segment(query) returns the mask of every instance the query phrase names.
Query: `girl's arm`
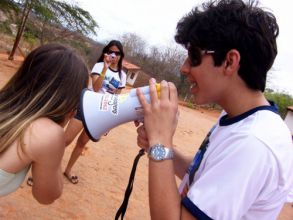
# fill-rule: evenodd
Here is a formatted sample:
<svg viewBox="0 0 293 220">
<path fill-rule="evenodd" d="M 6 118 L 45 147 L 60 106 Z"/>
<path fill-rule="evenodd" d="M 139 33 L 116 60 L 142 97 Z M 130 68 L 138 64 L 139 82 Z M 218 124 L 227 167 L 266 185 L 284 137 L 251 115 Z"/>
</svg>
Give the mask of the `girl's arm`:
<svg viewBox="0 0 293 220">
<path fill-rule="evenodd" d="M 97 92 L 102 88 L 103 82 L 104 79 L 106 74 L 107 70 L 109 67 L 111 63 L 112 59 L 108 54 L 104 54 L 104 61 L 103 59 L 104 64 L 103 68 L 100 74 L 99 75 L 95 75 L 91 74 L 92 78 L 92 83 L 93 89 L 96 93 Z"/>
<path fill-rule="evenodd" d="M 33 195 L 38 202 L 44 204 L 52 204 L 55 200 L 61 196 L 63 188 L 63 178 L 62 174 L 61 165 L 62 158 L 64 154 L 65 144 L 65 136 L 62 127 L 57 124 L 49 119 L 46 118 L 36 119 L 28 130 L 25 135 L 25 144 L 27 147 L 28 154 L 32 160 L 32 173 L 33 181 L 32 191 Z"/>
<path fill-rule="evenodd" d="M 91 75 L 92 77 L 92 83 L 93 89 L 96 93 L 97 92 L 102 88 L 104 77 L 105 79 L 106 72 L 108 68 L 109 67 L 105 67 L 105 64 L 104 66 L 101 73 L 99 74 L 101 75 Z"/>
</svg>

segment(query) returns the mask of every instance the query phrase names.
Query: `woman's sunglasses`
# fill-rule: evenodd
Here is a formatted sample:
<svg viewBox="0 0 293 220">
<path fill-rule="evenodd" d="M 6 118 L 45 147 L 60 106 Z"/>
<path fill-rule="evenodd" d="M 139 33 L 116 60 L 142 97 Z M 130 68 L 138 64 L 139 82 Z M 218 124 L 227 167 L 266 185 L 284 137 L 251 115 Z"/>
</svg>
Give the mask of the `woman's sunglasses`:
<svg viewBox="0 0 293 220">
<path fill-rule="evenodd" d="M 111 51 L 110 49 L 107 53 L 108 55 L 113 54 L 115 54 L 117 56 L 121 56 L 121 52 L 117 51 Z"/>
</svg>

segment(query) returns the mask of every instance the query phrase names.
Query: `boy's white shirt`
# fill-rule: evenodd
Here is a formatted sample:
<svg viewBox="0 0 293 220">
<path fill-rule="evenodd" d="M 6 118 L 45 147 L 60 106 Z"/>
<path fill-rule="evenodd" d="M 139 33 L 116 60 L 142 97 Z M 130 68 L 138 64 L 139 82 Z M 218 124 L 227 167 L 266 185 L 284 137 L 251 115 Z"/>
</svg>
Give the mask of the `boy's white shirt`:
<svg viewBox="0 0 293 220">
<path fill-rule="evenodd" d="M 188 199 L 199 209 L 212 219 L 272 219 L 276 219 L 285 201 L 289 191 L 293 186 L 293 146 L 290 133 L 283 121 L 276 113 L 266 110 L 260 110 L 237 122 L 230 125 L 222 126 L 217 125 L 210 137 L 210 143 L 202 162 L 196 174 L 187 194 Z M 182 190 L 183 186 L 181 185 L 178 190 Z"/>
</svg>

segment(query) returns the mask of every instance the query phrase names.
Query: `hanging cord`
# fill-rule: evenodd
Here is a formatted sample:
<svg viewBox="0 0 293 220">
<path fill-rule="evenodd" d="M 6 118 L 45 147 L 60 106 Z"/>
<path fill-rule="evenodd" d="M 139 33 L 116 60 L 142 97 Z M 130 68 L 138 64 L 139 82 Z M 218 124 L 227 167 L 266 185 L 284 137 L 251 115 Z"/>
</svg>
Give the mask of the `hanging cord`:
<svg viewBox="0 0 293 220">
<path fill-rule="evenodd" d="M 131 172 L 129 179 L 128 185 L 125 192 L 124 197 L 124 199 L 121 205 L 116 214 L 115 219 L 116 220 L 120 219 L 119 218 L 119 216 L 121 216 L 121 220 L 123 220 L 123 218 L 125 214 L 127 207 L 128 203 L 133 187 L 134 179 L 137 165 L 140 158 L 140 157 L 144 155 L 145 153 L 144 149 L 141 149 L 135 158 L 133 164 Z"/>
</svg>

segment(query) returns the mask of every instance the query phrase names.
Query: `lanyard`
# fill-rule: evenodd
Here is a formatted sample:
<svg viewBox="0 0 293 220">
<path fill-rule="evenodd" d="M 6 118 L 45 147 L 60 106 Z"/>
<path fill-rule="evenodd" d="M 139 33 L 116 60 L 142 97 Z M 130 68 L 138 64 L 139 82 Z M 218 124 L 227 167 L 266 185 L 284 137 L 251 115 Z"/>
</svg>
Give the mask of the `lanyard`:
<svg viewBox="0 0 293 220">
<path fill-rule="evenodd" d="M 199 167 L 202 161 L 204 155 L 206 151 L 209 144 L 209 138 L 211 134 L 215 128 L 217 126 L 213 126 L 211 130 L 208 133 L 201 145 L 199 149 L 194 158 L 192 163 L 188 169 L 189 177 L 189 184 L 190 186 L 193 181 L 195 174 Z"/>
</svg>

